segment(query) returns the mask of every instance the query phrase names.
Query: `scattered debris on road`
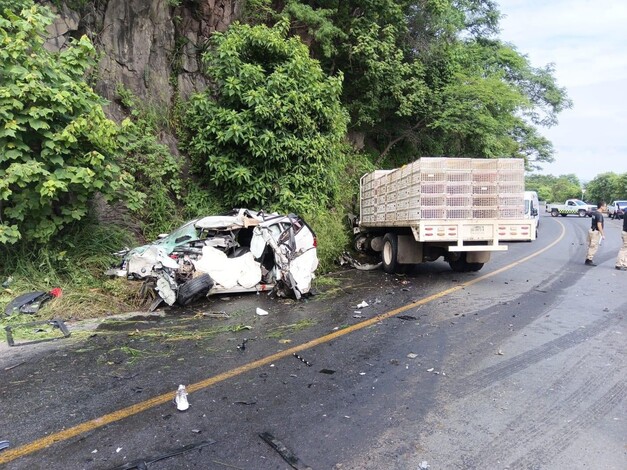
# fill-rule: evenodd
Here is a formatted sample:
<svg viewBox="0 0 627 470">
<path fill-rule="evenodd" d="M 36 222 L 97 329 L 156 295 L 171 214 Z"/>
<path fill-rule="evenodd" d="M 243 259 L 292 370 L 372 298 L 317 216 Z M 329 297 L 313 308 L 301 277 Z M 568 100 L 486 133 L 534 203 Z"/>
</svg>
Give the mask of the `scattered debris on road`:
<svg viewBox="0 0 627 470">
<path fill-rule="evenodd" d="M 42 306 L 51 299 L 61 297 L 63 291 L 59 288 L 55 288 L 47 292 L 41 291 L 36 291 L 23 294 L 10 301 L 5 310 L 5 315 L 12 315 L 18 313 L 33 314 L 37 313 Z"/>
<path fill-rule="evenodd" d="M 61 338 L 66 338 L 70 336 L 70 332 L 63 321 L 59 319 L 55 319 L 53 320 L 46 320 L 30 322 L 5 326 L 7 342 L 9 346 L 20 346 L 30 344 L 34 344 L 48 341 L 52 341 Z M 60 330 L 63 336 L 46 337 L 37 339 L 30 341 L 24 341 L 17 343 L 15 342 L 14 333 L 15 330 L 29 328 L 37 325 L 46 325 L 51 327 L 50 329 L 38 328 L 34 333 L 49 334 L 56 331 L 56 329 Z"/>
<path fill-rule="evenodd" d="M 302 357 L 296 353 L 293 353 L 294 358 L 295 357 L 302 362 L 308 366 L 311 367 L 313 364 L 306 360 Z"/>
<path fill-rule="evenodd" d="M 418 356 L 417 354 L 413 353 L 409 353 L 407 356 L 408 358 L 413 359 L 417 358 Z"/>
<path fill-rule="evenodd" d="M 0 451 L 4 450 L 10 447 L 10 444 L 8 440 L 3 440 L 1 441 L 0 442 Z"/>
<path fill-rule="evenodd" d="M 369 305 L 365 300 L 363 301 L 354 308 L 361 309 L 365 308 L 369 306 Z"/>
<path fill-rule="evenodd" d="M 338 261 L 341 266 L 347 265 L 361 271 L 368 271 L 380 269 L 382 265 L 382 262 L 374 263 L 362 263 L 358 261 L 349 253 L 345 251 L 339 256 Z"/>
<path fill-rule="evenodd" d="M 413 316 L 409 315 L 401 315 L 397 317 L 398 319 L 406 321 L 413 321 L 417 320 L 417 318 Z"/>
<path fill-rule="evenodd" d="M 269 314 L 269 312 L 265 310 L 258 307 L 256 309 L 256 314 L 260 316 L 265 316 Z"/>
<path fill-rule="evenodd" d="M 142 459 L 111 469 L 112 470 L 131 470 L 135 469 L 142 470 L 147 469 L 147 465 L 166 459 L 188 452 L 195 449 L 201 449 L 201 448 L 215 443 L 217 441 L 209 439 L 210 440 L 201 441 L 197 443 L 191 444 L 175 449 L 173 449 L 159 456 L 146 459 Z"/>
<path fill-rule="evenodd" d="M 302 463 L 294 453 L 290 450 L 280 441 L 268 432 L 264 432 L 259 434 L 262 440 L 264 440 L 271 447 L 278 452 L 281 457 L 293 468 L 297 470 L 313 470 L 309 466 Z"/>
</svg>

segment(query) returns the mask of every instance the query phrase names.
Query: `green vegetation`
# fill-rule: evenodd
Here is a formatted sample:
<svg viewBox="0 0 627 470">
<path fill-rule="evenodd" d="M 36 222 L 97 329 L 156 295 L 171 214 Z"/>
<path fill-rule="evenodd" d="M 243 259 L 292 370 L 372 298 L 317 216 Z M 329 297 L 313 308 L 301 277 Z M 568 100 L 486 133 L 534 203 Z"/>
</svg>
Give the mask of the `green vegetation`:
<svg viewBox="0 0 627 470">
<path fill-rule="evenodd" d="M 102 107 L 104 101 L 84 82 L 83 77 L 94 64 L 95 50 L 86 36 L 74 42 L 72 46 L 56 54 L 48 52 L 43 46 L 45 28 L 52 20 L 47 10 L 31 6 L 19 15 L 8 12 L 0 18 L 0 61 L 3 65 L 0 77 L 0 117 L 4 124 L 0 130 L 0 243 L 14 243 L 21 238 L 29 241 L 46 242 L 70 222 L 80 220 L 87 215 L 90 199 L 98 192 L 106 201 L 123 200 L 131 210 L 141 207 L 142 195 L 133 188 L 133 179 L 116 164 L 120 149 L 117 142 L 119 131 L 116 124 L 105 117 Z"/>
<path fill-rule="evenodd" d="M 552 203 L 562 203 L 567 199 L 576 198 L 580 199 L 582 196 L 582 188 L 583 186 L 575 175 L 571 174 L 557 177 L 550 175 L 531 175 L 527 177 L 525 186 L 527 190 L 536 191 L 540 200 Z"/>
<path fill-rule="evenodd" d="M 259 207 L 286 212 L 302 212 L 313 207 L 326 207 L 337 190 L 336 175 L 344 166 L 341 142 L 346 132 L 346 116 L 340 104 L 341 77 L 326 77 L 316 61 L 310 59 L 307 47 L 297 38 L 286 38 L 287 24 L 283 22 L 273 28 L 235 24 L 226 33 L 213 35 L 213 48 L 203 57 L 207 72 L 215 84 L 215 88 L 193 97 L 187 118 L 188 134 L 192 137 L 186 146 L 196 171 L 207 185 L 221 192 L 224 201 L 234 207 Z"/>
<path fill-rule="evenodd" d="M 553 149 L 538 129 L 556 124 L 557 114 L 571 105 L 565 91 L 555 83 L 552 66 L 534 68 L 523 54 L 497 38 L 499 13 L 493 0 L 328 0 L 248 1 L 242 18 L 249 24 L 236 23 L 198 47 L 210 87 L 187 102 L 177 96 L 169 109 L 151 109 L 124 87 L 118 87 L 116 99 L 129 116 L 119 124 L 105 117 L 102 100 L 86 82 L 96 65 L 96 51 L 86 36 L 74 41 L 59 54 L 44 49 L 45 28 L 51 21 L 50 11 L 28 0 L 0 1 L 0 281 L 12 276 L 14 283 L 0 294 L 0 307 L 20 292 L 63 287 L 65 294 L 41 311 L 47 317 L 62 311 L 67 319 L 132 308 L 142 302 L 124 281 L 104 281 L 101 274 L 112 260 L 109 253 L 168 231 L 188 219 L 240 206 L 302 214 L 317 233 L 320 272 L 334 270 L 334 260 L 351 242 L 346 215 L 357 212 L 358 179 L 371 169 L 397 167 L 421 156 L 524 157 L 529 168 L 552 160 Z M 531 177 L 528 185 L 549 201 L 581 196 L 581 183 L 569 175 L 554 180 Z M 587 198 L 625 195 L 626 177 L 612 174 L 588 184 Z M 99 225 L 91 217 L 95 200 L 119 204 L 113 210 L 126 229 Z M 179 37 L 171 56 L 174 84 L 185 39 Z M 169 7 L 196 8 L 197 2 L 167 1 Z M 87 7 L 89 0 L 75 0 L 71 5 Z M 164 146 L 162 135 L 173 137 Z"/>
<path fill-rule="evenodd" d="M 607 173 L 599 174 L 585 186 L 585 191 L 586 199 L 592 202 L 603 200 L 608 204 L 615 200 L 627 200 L 627 173 L 619 174 L 609 172 Z"/>
</svg>

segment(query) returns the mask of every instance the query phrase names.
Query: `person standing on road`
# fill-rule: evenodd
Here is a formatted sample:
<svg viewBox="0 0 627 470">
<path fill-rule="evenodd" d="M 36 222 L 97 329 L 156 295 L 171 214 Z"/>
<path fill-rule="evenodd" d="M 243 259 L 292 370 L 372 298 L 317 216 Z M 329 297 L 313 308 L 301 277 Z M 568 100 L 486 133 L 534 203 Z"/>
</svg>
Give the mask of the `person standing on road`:
<svg viewBox="0 0 627 470">
<path fill-rule="evenodd" d="M 615 267 L 615 269 L 620 270 L 627 271 L 627 214 L 624 214 L 623 217 L 622 240 L 622 245 L 619 251 Z"/>
<path fill-rule="evenodd" d="M 599 201 L 597 204 L 597 208 L 592 214 L 592 219 L 591 228 L 588 233 L 588 250 L 585 264 L 591 266 L 597 266 L 593 261 L 593 258 L 597 251 L 599 246 L 600 240 L 605 239 L 604 230 L 604 220 L 602 212 L 606 210 L 606 205 L 605 201 Z"/>
</svg>

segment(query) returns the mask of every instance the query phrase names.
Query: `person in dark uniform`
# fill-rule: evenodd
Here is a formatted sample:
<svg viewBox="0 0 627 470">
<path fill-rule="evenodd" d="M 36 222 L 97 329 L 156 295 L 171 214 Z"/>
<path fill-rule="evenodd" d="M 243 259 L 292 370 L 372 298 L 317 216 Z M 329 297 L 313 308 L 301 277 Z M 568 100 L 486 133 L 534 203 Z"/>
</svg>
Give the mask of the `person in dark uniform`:
<svg viewBox="0 0 627 470">
<path fill-rule="evenodd" d="M 615 267 L 618 270 L 627 271 L 627 214 L 624 214 L 623 217 L 622 240 L 622 245 L 619 251 Z"/>
<path fill-rule="evenodd" d="M 592 214 L 592 218 L 591 227 L 588 233 L 588 250 L 585 262 L 586 265 L 591 266 L 597 266 L 593 261 L 593 258 L 597 251 L 601 240 L 605 239 L 604 230 L 604 220 L 602 212 L 606 210 L 606 205 L 605 201 L 599 201 L 597 204 L 597 208 Z"/>
</svg>

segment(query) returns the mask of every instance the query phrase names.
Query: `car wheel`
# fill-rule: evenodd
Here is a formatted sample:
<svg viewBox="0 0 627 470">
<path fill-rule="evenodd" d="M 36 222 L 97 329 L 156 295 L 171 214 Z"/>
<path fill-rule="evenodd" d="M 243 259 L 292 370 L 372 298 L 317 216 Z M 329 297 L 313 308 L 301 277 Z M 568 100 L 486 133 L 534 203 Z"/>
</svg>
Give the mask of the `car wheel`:
<svg viewBox="0 0 627 470">
<path fill-rule="evenodd" d="M 177 297 L 177 303 L 182 306 L 185 306 L 206 296 L 209 291 L 213 286 L 214 282 L 208 274 L 203 274 L 195 278 L 190 279 L 179 287 Z"/>
<path fill-rule="evenodd" d="M 559 215 L 559 211 L 557 210 L 552 210 L 551 212 L 551 216 L 553 217 L 557 217 Z"/>
<path fill-rule="evenodd" d="M 383 249 L 381 254 L 382 260 L 383 268 L 386 273 L 393 273 L 397 272 L 398 268 L 397 256 L 398 254 L 398 238 L 396 234 L 392 233 L 386 233 L 383 240 Z"/>
<path fill-rule="evenodd" d="M 585 217 L 587 214 L 588 213 L 584 210 L 579 210 L 578 212 L 578 216 L 581 217 Z"/>
</svg>

